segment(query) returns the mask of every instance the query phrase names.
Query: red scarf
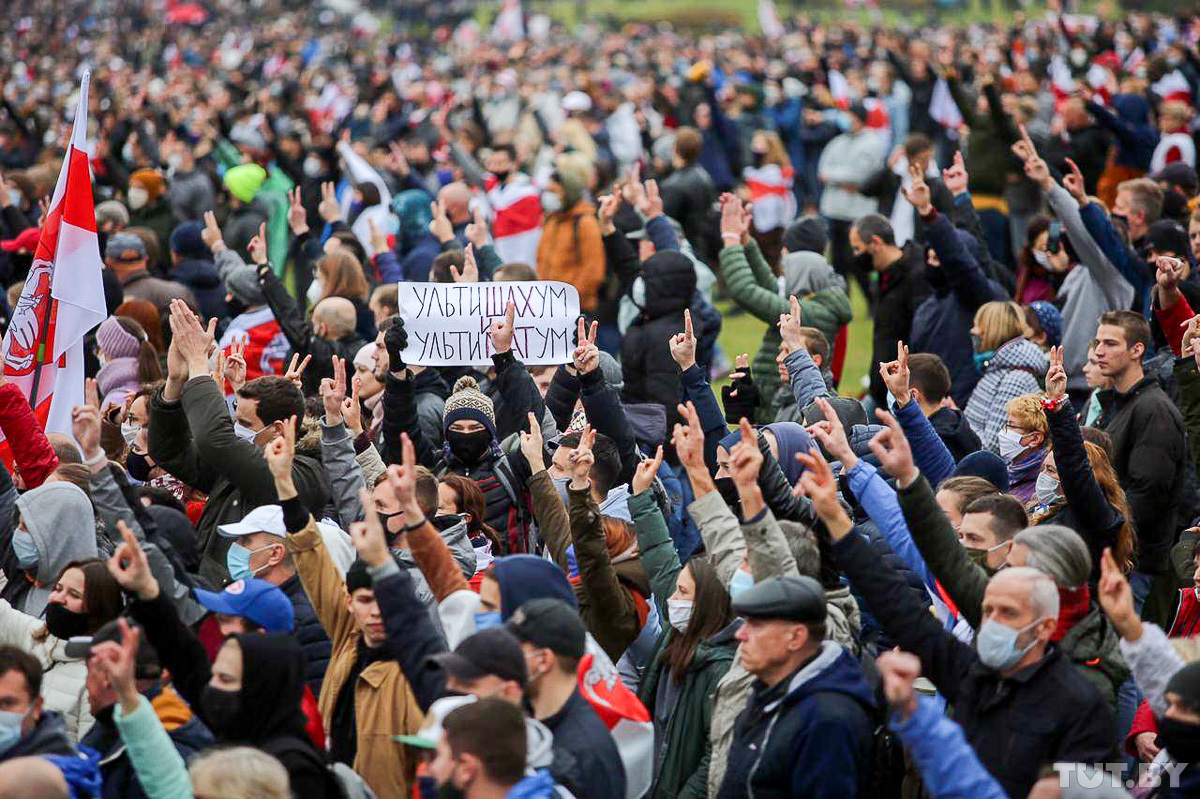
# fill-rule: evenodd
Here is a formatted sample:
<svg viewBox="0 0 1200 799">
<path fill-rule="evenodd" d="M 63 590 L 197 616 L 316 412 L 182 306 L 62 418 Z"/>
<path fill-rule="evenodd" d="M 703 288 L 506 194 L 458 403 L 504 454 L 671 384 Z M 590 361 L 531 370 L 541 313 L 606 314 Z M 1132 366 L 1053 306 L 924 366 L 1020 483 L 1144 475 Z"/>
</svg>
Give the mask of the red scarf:
<svg viewBox="0 0 1200 799">
<path fill-rule="evenodd" d="M 1090 590 L 1086 584 L 1076 589 L 1058 588 L 1060 600 L 1060 607 L 1057 626 L 1051 638 L 1052 642 L 1060 642 L 1067 632 L 1088 615 L 1091 609 L 1090 602 Z"/>
</svg>

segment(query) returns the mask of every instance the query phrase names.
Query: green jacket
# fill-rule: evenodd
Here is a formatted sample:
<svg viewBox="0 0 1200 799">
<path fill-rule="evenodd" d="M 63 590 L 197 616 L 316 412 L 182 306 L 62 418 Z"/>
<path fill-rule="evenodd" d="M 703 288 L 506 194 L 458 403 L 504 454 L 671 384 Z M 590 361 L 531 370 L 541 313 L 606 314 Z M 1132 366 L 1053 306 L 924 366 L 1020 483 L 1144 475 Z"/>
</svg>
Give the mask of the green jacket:
<svg viewBox="0 0 1200 799">
<path fill-rule="evenodd" d="M 913 539 L 928 567 L 970 626 L 977 631 L 982 621 L 982 603 L 989 577 L 985 570 L 970 560 L 949 521 L 938 505 L 933 491 L 925 477 L 921 476 L 911 486 L 897 490 L 897 497 Z M 1095 686 L 1115 711 L 1117 689 L 1131 674 L 1118 647 L 1119 639 L 1107 617 L 1094 605 L 1091 612 L 1067 632 L 1057 645 L 1087 680 Z"/>
<path fill-rule="evenodd" d="M 261 199 L 269 209 L 269 217 L 267 222 L 268 260 L 273 266 L 277 274 L 281 274 L 287 263 L 291 233 L 287 221 L 287 212 L 289 205 L 287 194 L 296 184 L 273 163 L 267 167 L 267 177 L 254 198 Z M 241 154 L 229 141 L 221 140 L 213 150 L 214 158 L 223 169 L 229 169 L 242 163 Z"/>
<path fill-rule="evenodd" d="M 638 537 L 639 549 L 663 623 L 663 630 L 641 683 L 639 698 L 651 713 L 654 720 L 658 754 L 650 799 L 704 799 L 708 792 L 708 767 L 711 754 L 709 736 L 717 684 L 730 668 L 737 644 L 734 639 L 735 623 L 710 638 L 700 642 L 681 681 L 673 708 L 656 707 L 656 702 L 662 679 L 671 679 L 664 658 L 667 647 L 676 634 L 668 622 L 667 598 L 673 594 L 681 566 L 665 522 L 650 491 L 631 496 L 629 503 Z"/>
<path fill-rule="evenodd" d="M 752 375 L 764 399 L 759 409 L 759 423 L 771 423 L 770 402 L 781 384 L 775 360 L 780 348 L 781 338 L 778 327 L 779 315 L 790 312 L 789 298 L 780 296 L 778 280 L 763 257 L 756 243 L 752 240 L 748 245 L 725 247 L 720 254 L 720 264 L 726 287 L 737 304 L 767 325 L 763 343 L 752 364 Z M 851 321 L 852 315 L 850 300 L 844 288 L 831 286 L 799 298 L 803 325 L 821 330 L 832 348 L 840 329 Z"/>
</svg>

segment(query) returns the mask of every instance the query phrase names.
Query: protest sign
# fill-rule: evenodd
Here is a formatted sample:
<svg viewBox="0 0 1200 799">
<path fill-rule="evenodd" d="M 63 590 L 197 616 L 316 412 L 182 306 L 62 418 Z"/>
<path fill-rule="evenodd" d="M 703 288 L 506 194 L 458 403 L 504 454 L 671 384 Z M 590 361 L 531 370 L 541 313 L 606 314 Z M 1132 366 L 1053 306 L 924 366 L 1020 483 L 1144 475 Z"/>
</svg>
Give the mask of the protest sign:
<svg viewBox="0 0 1200 799">
<path fill-rule="evenodd" d="M 403 354 L 407 364 L 426 366 L 462 365 L 489 366 L 492 362 L 493 349 L 488 329 L 494 319 L 503 319 L 507 303 L 512 302 L 515 308 L 513 350 L 516 358 L 527 365 L 561 364 L 569 362 L 575 346 L 575 327 L 580 312 L 578 291 L 573 285 L 554 281 L 517 281 L 486 283 L 398 283 L 398 300 L 408 337 L 408 347 Z"/>
</svg>

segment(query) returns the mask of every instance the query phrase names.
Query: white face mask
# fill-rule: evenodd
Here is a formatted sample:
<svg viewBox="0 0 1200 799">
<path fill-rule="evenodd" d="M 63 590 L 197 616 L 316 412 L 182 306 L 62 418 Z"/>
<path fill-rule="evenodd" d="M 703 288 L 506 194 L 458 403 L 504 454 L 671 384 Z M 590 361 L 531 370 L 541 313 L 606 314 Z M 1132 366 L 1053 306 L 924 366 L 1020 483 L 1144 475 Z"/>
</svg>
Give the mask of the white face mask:
<svg viewBox="0 0 1200 799">
<path fill-rule="evenodd" d="M 306 296 L 309 306 L 315 305 L 322 297 L 324 292 L 324 282 L 317 277 L 310 284 L 306 292 Z"/>
<path fill-rule="evenodd" d="M 129 188 L 127 196 L 129 206 L 131 210 L 137 210 L 145 206 L 149 199 L 149 192 L 145 189 L 138 186 Z"/>
<path fill-rule="evenodd" d="M 237 436 L 242 439 L 248 441 L 253 444 L 257 435 L 257 431 L 252 430 L 241 423 L 235 422 L 234 425 L 234 431 Z"/>
<path fill-rule="evenodd" d="M 168 165 L 173 172 L 178 170 L 182 167 L 183 161 L 183 156 L 178 153 L 173 153 L 168 158 Z"/>
<path fill-rule="evenodd" d="M 541 202 L 544 213 L 554 213 L 562 210 L 564 203 L 563 198 L 556 192 L 547 190 L 542 192 L 541 197 Z"/>
<path fill-rule="evenodd" d="M 315 156 L 311 155 L 306 157 L 303 163 L 303 171 L 306 177 L 313 178 L 317 177 L 323 173 L 323 165 L 320 159 Z"/>
<path fill-rule="evenodd" d="M 1008 428 L 999 431 L 998 442 L 999 454 L 1006 464 L 1010 464 L 1014 462 L 1020 454 L 1028 448 L 1021 443 L 1022 435 L 1019 433 Z"/>
<path fill-rule="evenodd" d="M 137 437 L 142 430 L 142 426 L 128 420 L 121 423 L 121 434 L 127 446 L 132 446 Z"/>
<path fill-rule="evenodd" d="M 677 632 L 682 633 L 686 630 L 694 609 L 694 602 L 690 600 L 667 599 L 668 611 L 668 619 L 670 624 Z"/>
<path fill-rule="evenodd" d="M 23 198 L 20 190 L 11 187 L 8 191 L 8 198 L 11 205 L 19 207 L 21 204 Z"/>
<path fill-rule="evenodd" d="M 1059 495 L 1060 481 L 1052 477 L 1043 471 L 1038 476 L 1035 486 L 1035 493 L 1039 504 L 1044 505 L 1049 505 L 1055 501 Z"/>
</svg>

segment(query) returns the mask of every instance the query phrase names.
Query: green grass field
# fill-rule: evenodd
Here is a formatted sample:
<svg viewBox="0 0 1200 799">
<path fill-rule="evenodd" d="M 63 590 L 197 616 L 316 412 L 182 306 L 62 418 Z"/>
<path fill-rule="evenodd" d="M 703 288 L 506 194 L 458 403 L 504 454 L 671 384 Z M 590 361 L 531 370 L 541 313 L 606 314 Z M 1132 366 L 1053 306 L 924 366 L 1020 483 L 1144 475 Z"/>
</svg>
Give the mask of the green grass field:
<svg viewBox="0 0 1200 799">
<path fill-rule="evenodd" d="M 857 397 L 862 391 L 862 380 L 871 367 L 872 333 L 873 326 L 867 312 L 866 300 L 854 282 L 850 281 L 852 285 L 851 296 L 853 316 L 850 326 L 847 353 L 839 393 Z M 752 358 L 761 346 L 766 325 L 748 313 L 728 315 L 733 306 L 732 300 L 717 301 L 717 307 L 724 316 L 722 331 L 719 341 L 730 360 L 740 353 L 748 353 Z M 714 390 L 719 392 L 720 388 L 728 383 L 727 377 L 714 383 Z"/>
</svg>

